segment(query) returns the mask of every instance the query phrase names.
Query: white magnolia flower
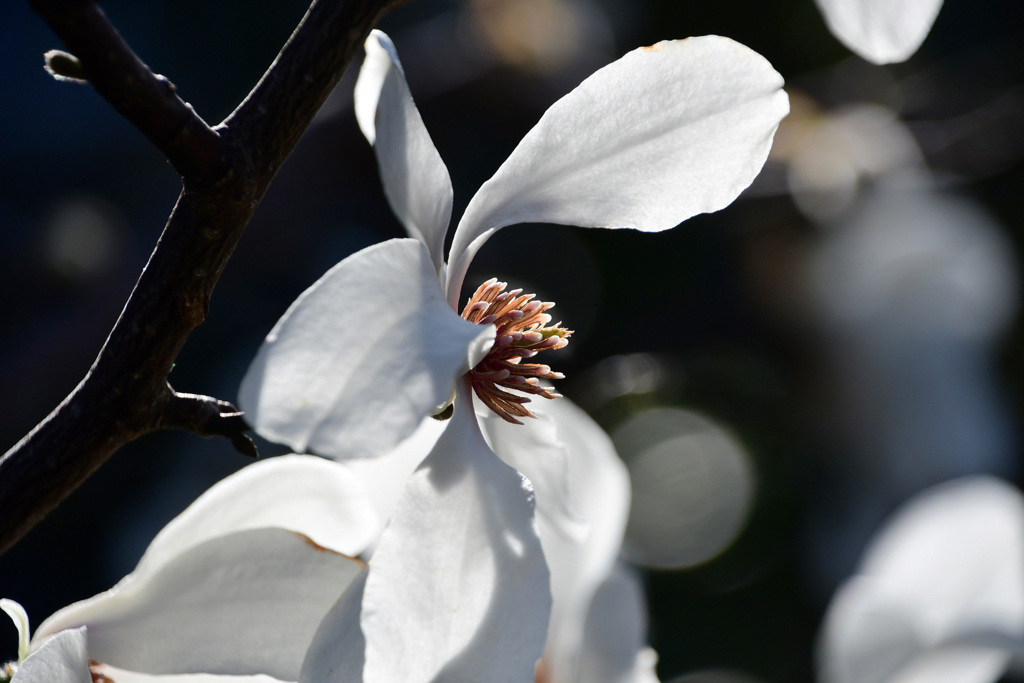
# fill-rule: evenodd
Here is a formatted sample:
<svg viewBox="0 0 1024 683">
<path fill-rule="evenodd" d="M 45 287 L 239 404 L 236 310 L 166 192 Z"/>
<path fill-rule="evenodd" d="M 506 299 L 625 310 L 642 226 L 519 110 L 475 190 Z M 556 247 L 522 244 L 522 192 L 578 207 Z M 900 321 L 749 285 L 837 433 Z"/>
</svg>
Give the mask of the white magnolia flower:
<svg viewBox="0 0 1024 683">
<path fill-rule="evenodd" d="M 1024 500 L 1015 488 L 992 477 L 973 477 L 953 481 L 928 490 L 905 505 L 870 544 L 857 574 L 838 590 L 825 617 L 819 644 L 819 672 L 822 683 L 993 683 L 1001 678 L 1014 652 L 1020 658 L 1024 633 Z"/>
<path fill-rule="evenodd" d="M 862 58 L 877 64 L 884 64 L 903 61 L 909 58 L 921 45 L 929 32 L 942 5 L 942 0 L 816 0 L 828 27 L 837 39 Z"/>
<path fill-rule="evenodd" d="M 212 487 L 170 523 L 153 540 L 133 572 L 108 591 L 58 611 L 38 627 L 29 647 L 27 615 L 9 601 L 0 601 L 0 608 L 13 615 L 21 637 L 15 683 L 92 682 L 92 673 L 122 683 L 175 674 L 174 681 L 192 683 L 214 680 L 211 675 L 238 677 L 255 682 L 296 681 L 305 652 L 321 619 L 351 582 L 363 571 L 363 563 L 346 556 L 361 553 L 382 528 L 359 478 L 342 465 L 309 456 L 288 456 L 255 463 Z"/>
<path fill-rule="evenodd" d="M 356 87 L 356 115 L 364 133 L 374 146 L 388 200 L 413 239 L 394 239 L 356 253 L 334 267 L 295 302 L 269 334 L 242 383 L 239 399 L 257 433 L 296 449 L 338 458 L 380 455 L 396 446 L 457 393 L 452 420 L 403 492 L 365 578 L 343 601 L 361 614 L 357 629 L 366 644 L 352 649 L 359 665 L 333 668 L 333 675 L 366 681 L 529 680 L 542 649 L 550 605 L 547 570 L 534 526 L 531 486 L 496 458 L 482 432 L 472 403 L 474 394 L 505 421 L 530 416 L 525 395 L 555 396 L 537 380 L 560 377 L 546 366 L 518 362 L 540 351 L 561 347 L 569 331 L 550 323 L 549 306 L 492 281 L 480 287 L 461 316 L 455 312 L 469 263 L 489 236 L 506 225 L 534 222 L 661 231 L 698 213 L 718 210 L 729 204 L 760 172 L 779 122 L 789 109 L 781 78 L 762 57 L 729 39 L 713 36 L 659 44 L 632 52 L 597 72 L 551 108 L 470 203 L 455 232 L 447 265 L 442 254 L 453 201 L 449 176 L 414 106 L 391 40 L 376 30 L 366 42 L 367 56 Z M 561 511 L 568 534 L 572 521 L 564 454 L 546 446 L 541 422 L 532 420 L 510 444 L 494 447 L 498 455 L 530 479 L 540 507 Z M 339 617 L 339 634 L 351 623 Z"/>
<path fill-rule="evenodd" d="M 629 511 L 630 489 L 628 475 L 608 436 L 580 409 L 565 399 L 538 409 L 536 429 L 527 432 L 498 418 L 479 402 L 478 413 L 491 449 L 504 450 L 511 441 L 530 436 L 530 445 L 556 461 L 564 460 L 570 470 L 574 508 L 587 520 L 567 534 L 565 511 L 538 502 L 537 528 L 550 576 L 552 603 L 543 655 L 536 668 L 536 680 L 543 683 L 656 683 L 656 654 L 645 645 L 646 617 L 644 594 L 632 572 L 617 562 Z M 302 682 L 371 680 L 369 673 L 360 678 L 366 663 L 367 640 L 361 625 L 361 614 L 366 600 L 364 583 L 357 582 L 325 618 L 303 665 Z M 371 485 L 375 502 L 385 516 L 391 516 L 404 476 L 436 446 L 438 422 L 429 419 L 424 427 L 386 458 L 390 472 Z M 388 568 L 382 593 L 397 591 L 425 614 L 443 614 L 449 607 L 450 592 L 417 585 L 415 595 L 402 585 L 409 578 Z M 419 636 L 425 645 L 445 649 L 446 634 L 435 626 Z M 500 661 L 481 662 L 481 668 L 490 667 L 486 680 L 504 680 Z M 463 680 L 471 673 L 464 668 L 444 671 L 436 680 Z M 406 548 L 403 555 L 396 551 L 395 558 L 414 563 L 416 548 Z M 363 464 L 375 461 L 354 462 L 354 467 L 364 481 L 372 480 Z M 380 652 L 394 660 L 410 656 L 407 649 Z M 388 545 L 383 546 L 370 562 L 371 577 Z M 508 632 L 483 633 L 509 646 Z M 443 543 L 432 530 L 423 530 L 433 543 Z M 410 617 L 396 608 L 392 618 L 401 621 Z M 511 620 L 516 615 L 502 612 L 502 620 Z M 509 680 L 528 680 L 524 678 L 506 674 Z M 378 673 L 379 680 L 397 680 Z"/>
</svg>

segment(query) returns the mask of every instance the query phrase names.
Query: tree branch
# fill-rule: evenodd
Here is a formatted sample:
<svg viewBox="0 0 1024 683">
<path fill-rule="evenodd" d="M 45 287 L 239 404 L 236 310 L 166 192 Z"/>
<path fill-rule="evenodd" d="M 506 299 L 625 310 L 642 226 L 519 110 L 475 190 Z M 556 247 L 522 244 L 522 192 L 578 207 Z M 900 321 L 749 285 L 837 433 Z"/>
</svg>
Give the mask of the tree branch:
<svg viewBox="0 0 1024 683">
<path fill-rule="evenodd" d="M 245 453 L 243 418 L 230 404 L 207 397 L 175 393 L 166 380 L 189 333 L 205 319 L 212 290 L 270 182 L 313 119 L 375 23 L 395 0 L 315 0 L 280 54 L 249 95 L 224 122 L 212 129 L 178 96 L 167 79 L 153 74 L 125 43 L 94 2 L 82 0 L 31 0 L 32 5 L 74 54 L 92 86 L 162 151 L 183 177 L 183 189 L 152 254 L 118 320 L 88 374 L 74 390 L 50 415 L 0 459 L 0 554 L 10 547 L 123 445 L 147 432 L 171 426 L 204 435 L 224 435 Z"/>
<path fill-rule="evenodd" d="M 170 392 L 166 405 L 162 411 L 161 427 L 181 429 L 203 436 L 222 436 L 230 439 L 237 450 L 251 457 L 257 457 L 255 445 L 245 433 L 252 428 L 244 420 L 242 412 L 229 402 L 202 395 L 175 392 L 168 386 Z"/>
<path fill-rule="evenodd" d="M 211 176 L 215 179 L 225 174 L 227 161 L 223 156 L 226 150 L 219 137 L 193 109 L 176 95 L 175 88 L 168 79 L 152 73 L 127 45 L 95 3 L 70 0 L 31 0 L 30 5 L 48 24 L 83 66 L 84 75 L 96 91 L 139 130 L 164 154 L 175 169 L 184 176 Z"/>
</svg>

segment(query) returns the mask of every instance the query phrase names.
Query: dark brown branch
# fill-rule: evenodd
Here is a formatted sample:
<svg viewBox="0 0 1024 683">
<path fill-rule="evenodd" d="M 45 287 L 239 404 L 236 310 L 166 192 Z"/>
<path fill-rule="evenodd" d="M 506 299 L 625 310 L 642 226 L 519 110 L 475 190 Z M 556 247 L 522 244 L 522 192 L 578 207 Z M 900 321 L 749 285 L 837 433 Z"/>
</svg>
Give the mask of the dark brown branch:
<svg viewBox="0 0 1024 683">
<path fill-rule="evenodd" d="M 181 429 L 203 436 L 222 436 L 229 437 L 246 432 L 251 428 L 245 423 L 242 412 L 229 402 L 207 396 L 172 391 L 166 405 L 162 410 L 162 416 L 160 427 Z"/>
<path fill-rule="evenodd" d="M 162 410 L 160 427 L 180 429 L 205 437 L 219 436 L 229 438 L 237 450 L 251 457 L 257 457 L 256 447 L 250 438 L 244 433 L 252 428 L 245 422 L 243 414 L 230 402 L 206 396 L 175 392 L 171 388 L 167 403 Z"/>
<path fill-rule="evenodd" d="M 342 75 L 373 25 L 395 0 L 350 0 L 314 1 L 303 20 L 257 86 L 227 120 L 212 130 L 174 91 L 167 80 L 155 75 L 134 55 L 93 2 L 78 0 L 32 0 L 32 5 L 74 53 L 93 87 L 153 142 L 182 174 L 184 187 L 161 236 L 122 313 L 87 376 L 49 416 L 0 459 L 0 554 L 10 547 L 123 445 L 147 432 L 166 427 L 184 428 L 203 435 L 225 435 L 241 450 L 244 422 L 232 407 L 212 399 L 173 392 L 166 379 L 189 333 L 205 319 L 212 290 L 268 185 Z"/>
</svg>

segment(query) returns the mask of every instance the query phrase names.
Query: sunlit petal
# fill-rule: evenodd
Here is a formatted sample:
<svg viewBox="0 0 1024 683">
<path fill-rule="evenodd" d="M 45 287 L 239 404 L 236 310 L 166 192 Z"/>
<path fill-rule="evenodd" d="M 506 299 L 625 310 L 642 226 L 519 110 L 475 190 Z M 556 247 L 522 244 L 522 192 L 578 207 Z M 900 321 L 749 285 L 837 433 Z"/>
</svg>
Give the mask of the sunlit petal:
<svg viewBox="0 0 1024 683">
<path fill-rule="evenodd" d="M 448 422 L 427 417 L 412 435 L 387 454 L 374 458 L 351 459 L 344 463 L 361 481 L 370 503 L 378 518 L 385 521 L 389 519 L 408 479 L 433 448 Z"/>
<path fill-rule="evenodd" d="M 19 667 L 14 680 L 18 683 L 92 683 L 92 678 L 89 670 L 86 649 L 86 628 L 62 631 L 45 643 L 29 656 Z"/>
<path fill-rule="evenodd" d="M 168 676 L 146 674 L 122 669 L 100 663 L 95 663 L 90 666 L 91 671 L 106 678 L 113 683 L 283 683 L 278 679 L 265 675 L 239 676 L 204 674 L 184 674 Z M 105 683 L 104 679 L 95 679 L 93 683 Z"/>
<path fill-rule="evenodd" d="M 544 403 L 542 419 L 549 419 L 556 425 L 558 436 L 569 454 L 569 478 L 572 504 L 586 525 L 584 535 L 576 537 L 557 527 L 558 519 L 539 513 L 538 522 L 543 549 L 551 572 L 553 601 L 552 614 L 545 651 L 545 658 L 555 681 L 587 680 L 575 678 L 576 658 L 582 646 L 584 624 L 596 591 L 612 570 L 621 546 L 630 504 L 630 485 L 625 466 L 619 458 L 607 434 L 582 410 L 565 398 Z M 541 509 L 542 491 L 538 491 L 538 509 Z M 524 428 L 533 426 L 531 421 Z"/>
<path fill-rule="evenodd" d="M 388 36 L 375 29 L 365 41 L 366 59 L 361 69 L 354 93 L 356 116 L 364 135 L 374 147 L 385 192 L 394 211 L 411 236 L 421 240 L 426 246 L 437 269 L 442 265 L 444 240 L 451 214 L 453 192 L 448 171 L 433 144 L 410 94 L 394 45 Z"/>
<path fill-rule="evenodd" d="M 376 244 L 341 261 L 294 302 L 266 339 L 242 382 L 239 399 L 247 419 L 259 434 L 301 452 L 310 451 L 331 457 L 366 457 L 385 453 L 414 432 L 423 418 L 450 397 L 455 379 L 476 364 L 493 344 L 495 327 L 474 325 L 460 318 L 445 303 L 435 270 L 426 249 L 417 240 L 403 239 Z"/>
<path fill-rule="evenodd" d="M 298 683 L 362 683 L 364 679 L 366 640 L 360 625 L 360 616 L 368 571 L 364 570 L 349 586 L 343 595 L 325 616 L 315 634 L 302 665 Z"/>
<path fill-rule="evenodd" d="M 154 538 L 133 574 L 149 573 L 187 549 L 205 541 L 240 530 L 267 527 L 279 527 L 300 533 L 321 546 L 352 557 L 362 553 L 379 535 L 385 519 L 376 514 L 365 485 L 359 477 L 344 465 L 313 456 L 289 455 L 257 462 L 244 468 L 213 486 L 170 523 Z"/>
<path fill-rule="evenodd" d="M 731 40 L 714 35 L 658 44 L 636 50 L 600 70 L 550 108 L 502 166 L 472 199 L 457 229 L 449 258 L 449 302 L 455 305 L 468 263 L 488 236 L 502 226 L 530 221 L 593 227 L 633 228 L 645 231 L 663 231 L 696 214 L 716 211 L 730 204 L 761 170 L 779 122 L 789 109 L 781 77 L 762 56 Z"/>
<path fill-rule="evenodd" d="M 496 458 L 481 436 L 466 386 L 450 424 L 427 459 L 411 478 L 371 562 L 362 603 L 361 624 L 366 640 L 364 681 L 369 682 L 468 681 L 495 680 L 495 671 L 505 680 L 532 680 L 535 663 L 541 654 L 550 611 L 549 577 L 533 522 L 533 506 L 521 476 Z"/>
<path fill-rule="evenodd" d="M 551 531 L 564 534 L 573 539 L 582 540 L 587 534 L 587 523 L 574 508 L 570 483 L 570 455 L 568 446 L 560 437 L 560 427 L 547 413 L 546 406 L 534 408 L 535 418 L 522 425 L 509 423 L 478 401 L 476 403 L 478 420 L 490 447 L 503 461 L 523 474 L 530 480 L 536 494 L 536 512 L 538 518 L 544 518 Z"/>
<path fill-rule="evenodd" d="M 297 680 L 303 656 L 322 617 L 363 567 L 359 562 L 320 547 L 301 535 L 280 529 L 250 529 L 204 542 L 173 558 L 145 580 L 137 582 L 131 574 L 111 590 L 57 612 L 38 628 L 33 643 L 65 629 L 88 626 L 88 657 L 122 668 L 153 674 L 189 673 L 266 674 L 284 680 Z"/>
<path fill-rule="evenodd" d="M 23 607 L 15 601 L 8 599 L 0 599 L 0 610 L 6 613 L 12 620 L 18 632 L 18 661 L 22 661 L 29 655 L 30 626 L 28 616 Z"/>
<path fill-rule="evenodd" d="M 652 670 L 657 658 L 645 646 L 647 626 L 646 600 L 641 585 L 633 572 L 620 565 L 611 573 L 594 594 L 586 618 L 585 634 L 580 645 L 578 670 L 574 678 L 556 679 L 591 683 L 641 683 L 658 679 Z"/>
<path fill-rule="evenodd" d="M 999 650 L 999 642 L 1017 642 L 1024 633 L 1024 501 L 1014 488 L 993 478 L 978 477 L 954 481 L 921 494 L 900 511 L 869 547 L 859 573 L 838 592 L 826 615 L 820 645 L 821 679 L 827 683 L 868 683 L 895 680 L 926 680 L 941 683 L 987 683 L 999 679 L 1010 656 Z"/>
<path fill-rule="evenodd" d="M 921 45 L 929 32 L 942 5 L 942 0 L 816 0 L 828 27 L 835 37 L 857 54 L 867 60 L 879 64 L 898 62 L 908 59 Z"/>
</svg>

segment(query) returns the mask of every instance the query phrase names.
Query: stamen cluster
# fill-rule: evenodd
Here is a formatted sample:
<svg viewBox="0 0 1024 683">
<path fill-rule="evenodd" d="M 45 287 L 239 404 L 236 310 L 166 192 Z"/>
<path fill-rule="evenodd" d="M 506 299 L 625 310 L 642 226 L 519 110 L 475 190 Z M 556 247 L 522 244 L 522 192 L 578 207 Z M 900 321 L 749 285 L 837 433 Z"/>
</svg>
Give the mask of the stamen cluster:
<svg viewBox="0 0 1024 683">
<path fill-rule="evenodd" d="M 520 362 L 542 351 L 566 347 L 572 331 L 561 327 L 561 322 L 550 325 L 552 317 L 546 313 L 555 303 L 534 301 L 534 294 L 522 294 L 521 288 L 505 292 L 507 284 L 492 278 L 480 286 L 469 300 L 462 313 L 464 319 L 482 325 L 494 324 L 497 328 L 496 341 L 487 356 L 470 371 L 471 383 L 476 394 L 482 402 L 508 423 L 522 424 L 517 417 L 535 417 L 524 405 L 530 401 L 530 397 L 512 393 L 508 389 L 524 394 L 551 399 L 561 397 L 558 393 L 540 384 L 540 379 L 563 379 L 562 373 L 554 372 L 546 365 Z"/>
</svg>

